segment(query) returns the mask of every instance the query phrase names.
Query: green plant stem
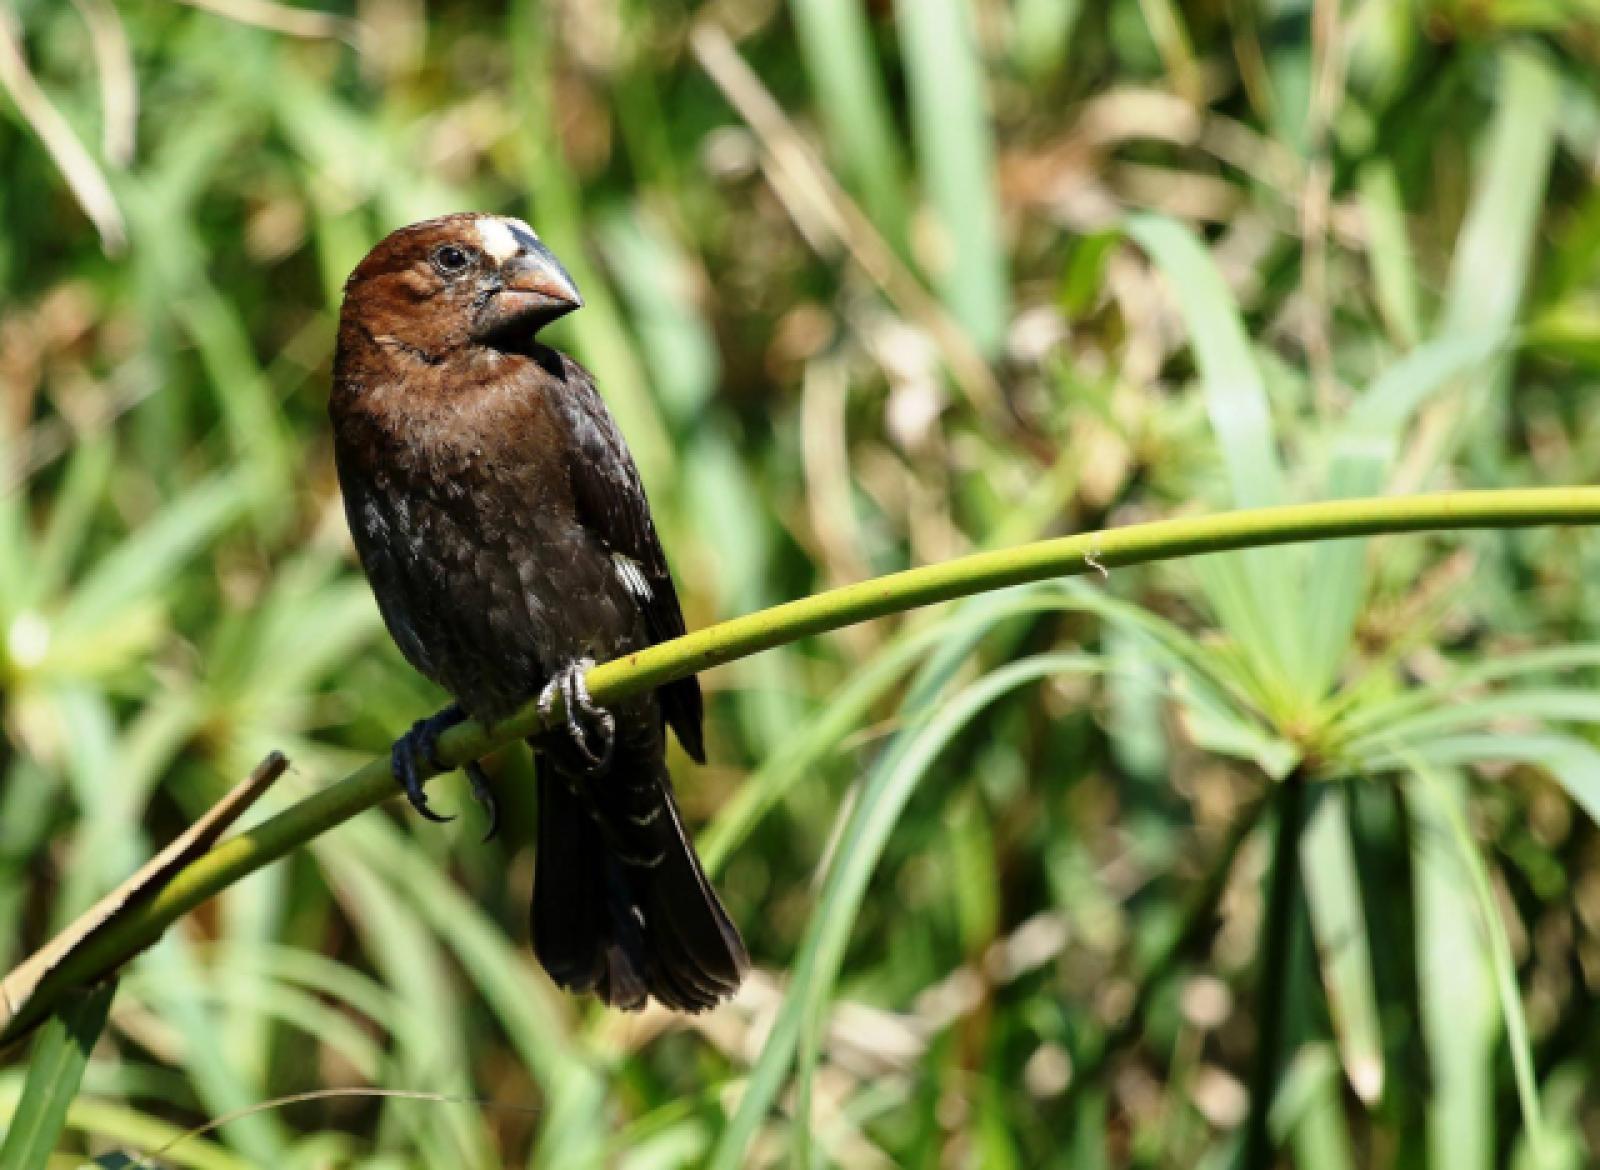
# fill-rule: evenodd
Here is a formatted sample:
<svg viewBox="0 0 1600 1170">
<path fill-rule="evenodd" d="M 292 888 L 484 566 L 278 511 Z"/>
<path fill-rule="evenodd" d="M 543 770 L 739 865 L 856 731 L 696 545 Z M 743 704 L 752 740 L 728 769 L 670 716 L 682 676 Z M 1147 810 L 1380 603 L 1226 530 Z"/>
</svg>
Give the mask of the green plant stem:
<svg viewBox="0 0 1600 1170">
<path fill-rule="evenodd" d="M 815 634 L 922 606 L 1025 583 L 1194 555 L 1306 541 L 1396 533 L 1600 523 L 1600 488 L 1573 487 L 1440 493 L 1415 496 L 1343 500 L 1173 519 L 1033 543 L 888 575 L 724 622 L 598 666 L 589 672 L 586 682 L 595 701 L 605 705 L 685 676 Z M 0 1033 L 0 1046 L 11 1043 L 57 1003 L 65 990 L 98 980 L 153 942 L 172 922 L 228 886 L 397 792 L 386 760 L 374 762 L 259 825 L 227 839 L 174 875 L 170 883 L 68 956 Z M 453 768 L 544 729 L 545 721 L 533 703 L 493 728 L 464 723 L 440 737 L 439 758 Z"/>
<path fill-rule="evenodd" d="M 1250 1088 L 1250 1098 L 1240 1165 L 1243 1170 L 1269 1170 L 1272 1157 L 1269 1122 L 1281 1052 L 1295 906 L 1298 894 L 1299 846 L 1305 816 L 1306 776 L 1298 767 L 1282 780 L 1275 798 L 1277 817 L 1267 899 L 1261 933 L 1262 954 L 1257 982 L 1258 1037 Z"/>
</svg>

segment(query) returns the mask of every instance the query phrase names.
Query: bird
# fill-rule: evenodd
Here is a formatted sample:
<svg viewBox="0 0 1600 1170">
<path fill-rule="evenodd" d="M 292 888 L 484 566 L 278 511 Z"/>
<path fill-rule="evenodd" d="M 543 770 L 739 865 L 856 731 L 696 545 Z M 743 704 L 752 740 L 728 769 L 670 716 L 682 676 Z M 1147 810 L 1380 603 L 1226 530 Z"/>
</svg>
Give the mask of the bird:
<svg viewBox="0 0 1600 1170">
<path fill-rule="evenodd" d="M 666 761 L 668 728 L 693 760 L 704 763 L 701 692 L 692 676 L 599 709 L 583 681 L 590 666 L 684 633 L 681 608 L 638 469 L 588 370 L 538 339 L 540 329 L 584 305 L 570 274 L 528 224 L 510 216 L 462 212 L 412 224 L 390 233 L 355 267 L 343 289 L 329 406 L 336 470 L 354 545 L 388 631 L 411 666 L 449 692 L 455 703 L 394 741 L 392 771 L 418 813 L 437 821 L 418 780 L 424 766 L 443 770 L 434 753 L 440 733 L 467 718 L 492 725 L 535 698 L 548 714 L 561 699 L 558 725 L 533 738 L 538 805 L 531 936 L 535 955 L 556 985 L 629 1011 L 650 1001 L 690 1014 L 714 1007 L 735 993 L 750 964 L 745 945 L 700 864 L 677 807 Z M 464 768 L 495 829 L 494 798 L 479 764 Z"/>
</svg>

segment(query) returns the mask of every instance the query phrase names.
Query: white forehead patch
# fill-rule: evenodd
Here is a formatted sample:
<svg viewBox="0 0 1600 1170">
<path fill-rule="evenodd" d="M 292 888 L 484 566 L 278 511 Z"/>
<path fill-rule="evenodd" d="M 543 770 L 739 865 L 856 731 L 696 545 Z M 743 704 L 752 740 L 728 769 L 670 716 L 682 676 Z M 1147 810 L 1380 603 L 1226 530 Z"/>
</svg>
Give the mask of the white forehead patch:
<svg viewBox="0 0 1600 1170">
<path fill-rule="evenodd" d="M 527 224 L 520 220 L 508 217 L 481 216 L 474 222 L 483 251 L 498 263 L 503 263 L 518 253 L 520 247 L 518 235 L 525 233 L 529 238 L 538 239 Z"/>
</svg>

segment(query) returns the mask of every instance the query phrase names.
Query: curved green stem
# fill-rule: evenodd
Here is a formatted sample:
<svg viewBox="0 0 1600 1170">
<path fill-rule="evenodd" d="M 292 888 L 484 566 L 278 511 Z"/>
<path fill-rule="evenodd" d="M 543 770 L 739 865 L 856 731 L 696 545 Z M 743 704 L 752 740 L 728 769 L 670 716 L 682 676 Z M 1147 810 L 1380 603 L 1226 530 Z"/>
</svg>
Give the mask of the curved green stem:
<svg viewBox="0 0 1600 1170">
<path fill-rule="evenodd" d="M 595 667 L 586 678 L 594 701 L 605 705 L 676 679 L 811 635 L 922 606 L 1024 583 L 1201 554 L 1307 541 L 1394 533 L 1600 523 L 1600 487 L 1455 492 L 1335 501 L 1172 519 L 1033 543 L 892 574 L 730 620 Z M 152 943 L 171 923 L 229 885 L 397 792 L 386 761 L 376 761 L 258 825 L 227 839 L 177 873 L 165 887 L 68 956 L 0 1033 L 0 1046 L 22 1034 L 70 989 L 98 979 Z M 453 767 L 544 729 L 545 721 L 532 703 L 492 729 L 466 722 L 440 737 L 439 758 Z"/>
</svg>

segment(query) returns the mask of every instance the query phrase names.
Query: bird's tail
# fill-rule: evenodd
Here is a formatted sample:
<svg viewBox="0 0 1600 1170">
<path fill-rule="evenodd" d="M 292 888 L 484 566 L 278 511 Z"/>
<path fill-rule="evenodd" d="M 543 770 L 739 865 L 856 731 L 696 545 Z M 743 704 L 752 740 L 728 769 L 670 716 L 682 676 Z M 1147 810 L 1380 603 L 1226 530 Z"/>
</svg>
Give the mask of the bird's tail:
<svg viewBox="0 0 1600 1170">
<path fill-rule="evenodd" d="M 619 743 L 619 757 L 603 777 L 576 778 L 563 775 L 547 757 L 538 760 L 539 826 L 531 919 L 534 952 L 555 983 L 573 992 L 593 991 L 606 1004 L 629 1010 L 642 1009 L 648 995 L 681 1012 L 699 1012 L 734 994 L 749 964 L 743 943 L 705 875 L 679 817 L 664 763 L 651 755 L 624 757 Z"/>
</svg>

